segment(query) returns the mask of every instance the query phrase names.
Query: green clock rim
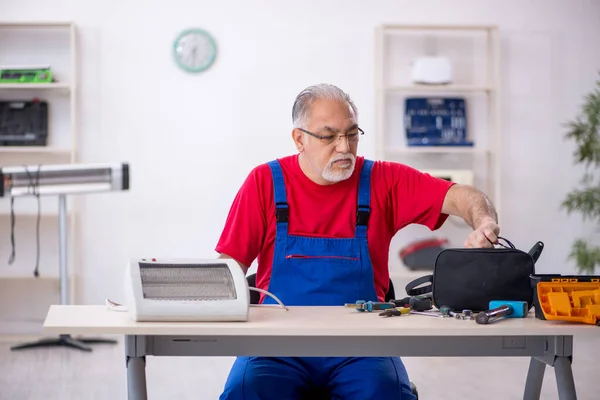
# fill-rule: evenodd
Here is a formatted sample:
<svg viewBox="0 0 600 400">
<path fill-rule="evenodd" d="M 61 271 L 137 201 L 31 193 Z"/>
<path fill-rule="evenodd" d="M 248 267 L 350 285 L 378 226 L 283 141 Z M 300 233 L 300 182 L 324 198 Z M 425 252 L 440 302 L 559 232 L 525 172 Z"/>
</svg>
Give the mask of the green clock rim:
<svg viewBox="0 0 600 400">
<path fill-rule="evenodd" d="M 193 73 L 205 71 L 213 65 L 217 55 L 217 47 L 216 42 L 210 33 L 203 29 L 197 28 L 190 28 L 184 30 L 178 34 L 173 43 L 172 50 L 172 54 L 175 61 L 178 66 L 188 72 L 193 72 Z M 213 51 L 209 60 L 204 66 L 199 67 L 195 68 L 189 67 L 181 63 L 177 58 L 177 53 L 176 51 L 179 40 L 184 36 L 189 34 L 194 33 L 204 35 L 207 39 L 212 47 Z"/>
</svg>

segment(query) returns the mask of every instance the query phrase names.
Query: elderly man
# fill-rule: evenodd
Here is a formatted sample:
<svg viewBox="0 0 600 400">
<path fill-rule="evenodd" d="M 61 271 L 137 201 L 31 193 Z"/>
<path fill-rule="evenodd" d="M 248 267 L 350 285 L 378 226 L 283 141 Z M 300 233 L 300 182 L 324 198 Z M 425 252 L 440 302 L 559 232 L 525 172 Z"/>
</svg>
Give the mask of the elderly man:
<svg viewBox="0 0 600 400">
<path fill-rule="evenodd" d="M 296 98 L 292 112 L 293 126 L 292 137 L 299 153 L 260 165 L 252 170 L 234 199 L 216 250 L 222 258 L 234 258 L 244 271 L 258 258 L 257 287 L 270 291 L 288 305 L 341 305 L 361 300 L 383 301 L 389 282 L 388 258 L 390 241 L 399 230 L 412 223 L 425 225 L 432 230 L 438 229 L 450 214 L 462 217 L 473 229 L 464 245 L 468 247 L 490 247 L 497 242 L 499 231 L 495 209 L 485 195 L 473 187 L 456 184 L 431 176 L 399 163 L 367 160 L 357 155 L 357 146 L 363 131 L 359 126 L 357 108 L 348 95 L 333 85 L 324 84 L 306 88 Z M 235 361 L 220 398 L 235 400 L 274 399 L 283 400 L 301 399 L 316 388 L 324 389 L 334 399 L 413 399 L 407 373 L 399 357 L 239 357 Z M 261 303 L 272 303 L 271 297 L 261 295 Z"/>
</svg>

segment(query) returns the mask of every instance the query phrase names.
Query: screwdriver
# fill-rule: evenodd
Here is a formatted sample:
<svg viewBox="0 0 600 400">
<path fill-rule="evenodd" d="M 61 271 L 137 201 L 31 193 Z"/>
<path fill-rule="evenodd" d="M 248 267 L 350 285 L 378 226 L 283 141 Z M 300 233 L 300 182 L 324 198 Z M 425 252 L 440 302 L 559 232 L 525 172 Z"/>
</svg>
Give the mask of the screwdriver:
<svg viewBox="0 0 600 400">
<path fill-rule="evenodd" d="M 346 303 L 345 306 L 347 308 L 354 308 L 361 312 L 371 312 L 375 310 L 385 310 L 393 308 L 396 308 L 396 304 L 392 302 L 378 302 L 359 300 L 355 303 Z"/>
</svg>

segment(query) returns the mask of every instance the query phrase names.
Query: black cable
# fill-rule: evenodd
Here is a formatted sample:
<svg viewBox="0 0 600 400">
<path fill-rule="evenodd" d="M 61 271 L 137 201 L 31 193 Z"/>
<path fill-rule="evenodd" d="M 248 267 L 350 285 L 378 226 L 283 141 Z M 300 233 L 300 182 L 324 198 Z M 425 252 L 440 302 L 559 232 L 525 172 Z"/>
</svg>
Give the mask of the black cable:
<svg viewBox="0 0 600 400">
<path fill-rule="evenodd" d="M 39 270 L 40 248 L 40 231 L 41 209 L 41 201 L 39 191 L 39 185 L 41 164 L 40 166 L 39 164 L 36 173 L 35 180 L 31 175 L 26 166 L 25 170 L 29 178 L 29 184 L 28 191 L 31 190 L 33 195 L 37 198 L 37 209 L 38 209 L 36 221 L 36 261 L 34 271 L 34 276 L 39 278 Z"/>
<path fill-rule="evenodd" d="M 38 208 L 36 224 L 36 261 L 34 271 L 34 276 L 39 277 L 40 244 L 40 233 L 41 211 L 41 201 L 39 191 L 39 185 L 41 165 L 38 165 L 35 180 L 26 166 L 24 166 L 29 179 L 28 192 L 37 197 L 37 204 Z M 9 265 L 15 262 L 16 257 L 15 242 L 14 238 L 15 228 L 14 199 L 11 195 L 10 217 L 11 223 L 10 235 L 11 245 L 11 254 L 8 261 Z"/>
</svg>

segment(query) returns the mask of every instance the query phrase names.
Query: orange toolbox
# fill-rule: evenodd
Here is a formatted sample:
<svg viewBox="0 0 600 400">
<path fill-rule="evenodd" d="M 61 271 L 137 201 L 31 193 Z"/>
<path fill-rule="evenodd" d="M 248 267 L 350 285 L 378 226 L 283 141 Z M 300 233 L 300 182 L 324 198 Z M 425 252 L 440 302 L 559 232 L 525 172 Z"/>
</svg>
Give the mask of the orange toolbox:
<svg viewBox="0 0 600 400">
<path fill-rule="evenodd" d="M 588 324 L 600 324 L 600 279 L 596 279 L 588 277 L 583 281 L 579 281 L 578 278 L 573 277 L 564 279 L 559 278 L 548 281 L 541 281 L 537 283 L 537 290 L 538 304 L 546 320 L 561 320 L 585 323 Z"/>
</svg>

